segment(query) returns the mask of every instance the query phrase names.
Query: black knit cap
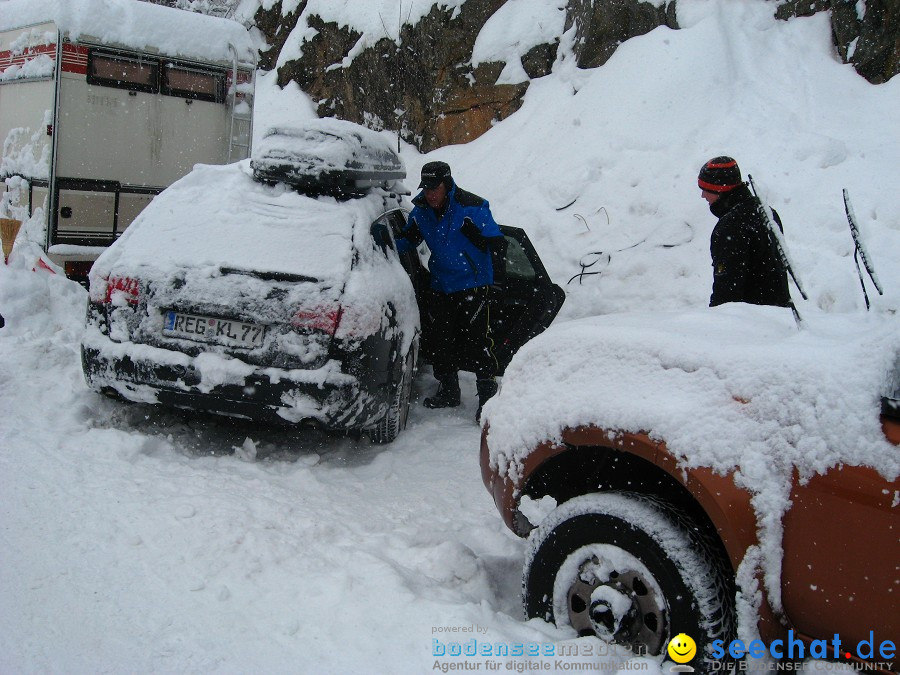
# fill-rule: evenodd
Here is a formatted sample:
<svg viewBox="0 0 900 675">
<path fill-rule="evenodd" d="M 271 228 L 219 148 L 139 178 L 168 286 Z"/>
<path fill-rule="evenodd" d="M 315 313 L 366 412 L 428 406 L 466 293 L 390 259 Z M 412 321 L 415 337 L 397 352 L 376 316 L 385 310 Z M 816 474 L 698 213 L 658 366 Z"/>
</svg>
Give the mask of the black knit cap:
<svg viewBox="0 0 900 675">
<path fill-rule="evenodd" d="M 699 172 L 698 185 L 703 190 L 719 193 L 730 191 L 742 184 L 741 172 L 736 160 L 727 156 L 718 156 L 705 163 Z"/>
<path fill-rule="evenodd" d="M 431 189 L 435 188 L 443 182 L 448 188 L 452 185 L 451 174 L 451 169 L 447 163 L 440 161 L 427 162 L 422 168 L 419 188 Z"/>
</svg>

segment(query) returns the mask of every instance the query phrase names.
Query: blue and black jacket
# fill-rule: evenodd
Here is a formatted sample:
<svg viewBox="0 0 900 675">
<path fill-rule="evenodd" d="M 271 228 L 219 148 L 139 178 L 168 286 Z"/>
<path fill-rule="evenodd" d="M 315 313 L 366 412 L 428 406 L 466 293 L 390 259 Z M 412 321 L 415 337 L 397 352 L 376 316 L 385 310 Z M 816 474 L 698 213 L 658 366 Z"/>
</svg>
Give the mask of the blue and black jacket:
<svg viewBox="0 0 900 675">
<path fill-rule="evenodd" d="M 401 237 L 397 241 L 400 252 L 416 247 L 424 240 L 431 251 L 428 268 L 431 274 L 431 288 L 442 293 L 452 293 L 478 287 L 502 284 L 505 276 L 504 260 L 506 241 L 492 215 L 487 200 L 461 189 L 454 183 L 448 192 L 447 206 L 442 214 L 438 214 L 427 204 L 422 191 L 413 200 L 414 206 Z"/>
</svg>

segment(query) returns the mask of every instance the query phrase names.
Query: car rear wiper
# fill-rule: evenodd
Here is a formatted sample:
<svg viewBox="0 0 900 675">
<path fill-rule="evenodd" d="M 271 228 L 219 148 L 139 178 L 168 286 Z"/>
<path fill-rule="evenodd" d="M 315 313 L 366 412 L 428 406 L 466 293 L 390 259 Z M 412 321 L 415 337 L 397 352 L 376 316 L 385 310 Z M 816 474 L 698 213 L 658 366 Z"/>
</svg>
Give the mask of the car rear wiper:
<svg viewBox="0 0 900 675">
<path fill-rule="evenodd" d="M 255 271 L 226 267 L 221 267 L 220 270 L 223 275 L 238 274 L 257 278 L 268 281 L 301 282 L 307 282 L 314 283 L 320 280 L 309 276 L 280 272 L 262 271 Z"/>
</svg>

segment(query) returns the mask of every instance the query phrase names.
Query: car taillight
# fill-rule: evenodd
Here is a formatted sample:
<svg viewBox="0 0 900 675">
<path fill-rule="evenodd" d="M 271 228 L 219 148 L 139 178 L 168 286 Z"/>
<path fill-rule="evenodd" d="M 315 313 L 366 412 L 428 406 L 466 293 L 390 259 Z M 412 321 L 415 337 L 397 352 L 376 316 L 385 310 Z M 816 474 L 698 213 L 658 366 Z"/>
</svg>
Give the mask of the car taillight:
<svg viewBox="0 0 900 675">
<path fill-rule="evenodd" d="M 319 310 L 298 310 L 292 318 L 291 325 L 296 328 L 301 330 L 320 331 L 332 335 L 335 333 L 340 323 L 343 312 L 341 306 L 335 309 Z"/>
<path fill-rule="evenodd" d="M 137 305 L 139 301 L 139 280 L 128 277 L 112 277 L 107 279 L 105 296 L 104 301 L 107 304 L 119 305 L 120 306 L 126 304 Z"/>
<path fill-rule="evenodd" d="M 87 279 L 92 265 L 93 265 L 93 261 L 64 261 L 64 271 L 67 278 L 73 279 L 79 281 Z"/>
</svg>

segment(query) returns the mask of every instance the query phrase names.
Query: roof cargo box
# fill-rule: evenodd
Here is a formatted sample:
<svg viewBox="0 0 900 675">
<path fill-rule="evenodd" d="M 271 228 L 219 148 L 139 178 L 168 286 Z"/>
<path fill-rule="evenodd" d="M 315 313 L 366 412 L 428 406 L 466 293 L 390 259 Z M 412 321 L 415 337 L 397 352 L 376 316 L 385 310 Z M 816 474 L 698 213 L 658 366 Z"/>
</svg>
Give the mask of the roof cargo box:
<svg viewBox="0 0 900 675">
<path fill-rule="evenodd" d="M 399 188 L 395 183 L 404 179 L 406 174 L 402 160 L 381 134 L 351 122 L 329 118 L 311 120 L 301 125 L 272 127 L 266 131 L 254 150 L 251 161 L 251 167 L 256 180 L 269 183 L 283 182 L 304 193 L 349 196 L 362 193 L 371 187 Z"/>
</svg>

